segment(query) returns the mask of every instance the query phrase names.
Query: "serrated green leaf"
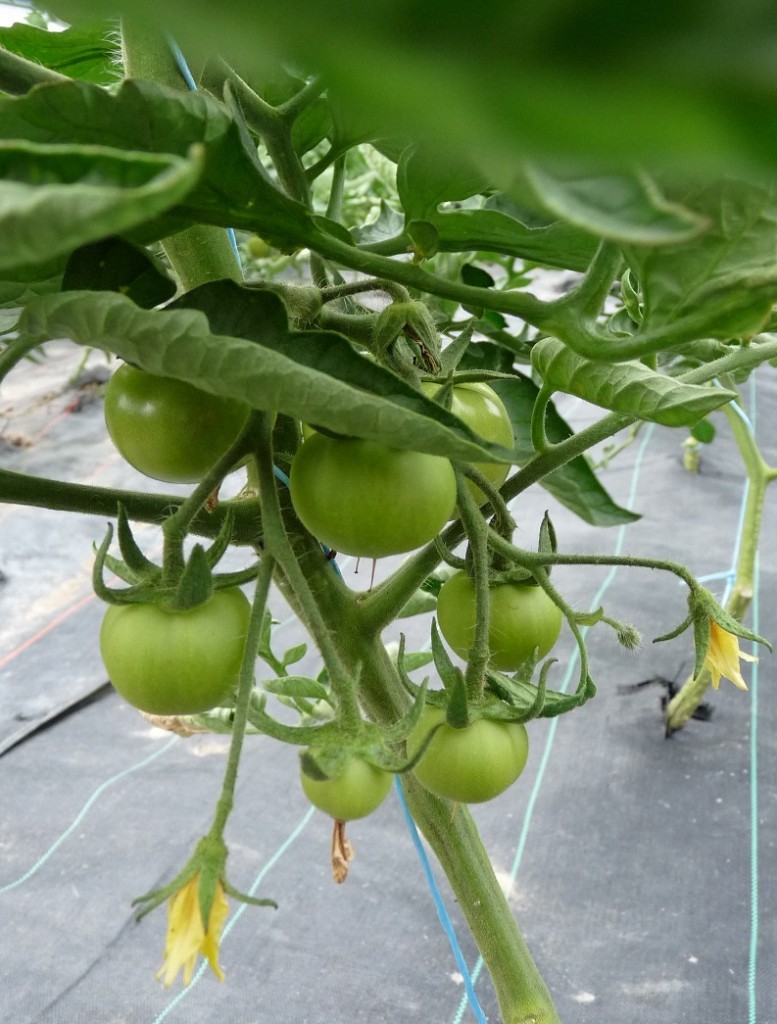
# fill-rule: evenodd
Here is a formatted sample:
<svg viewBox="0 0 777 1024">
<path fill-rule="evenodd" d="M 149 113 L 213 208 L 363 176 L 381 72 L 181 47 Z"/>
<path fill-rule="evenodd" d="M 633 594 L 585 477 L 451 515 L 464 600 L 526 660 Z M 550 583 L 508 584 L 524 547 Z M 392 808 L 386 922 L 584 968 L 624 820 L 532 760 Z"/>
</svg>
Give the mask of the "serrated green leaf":
<svg viewBox="0 0 777 1024">
<path fill-rule="evenodd" d="M 641 517 L 614 502 L 585 458 L 581 456 L 570 461 L 563 467 L 543 477 L 539 483 L 560 502 L 591 525 L 604 527 L 637 521 Z M 532 410 L 539 390 L 530 378 L 516 372 L 514 379 L 492 381 L 491 385 L 503 400 L 511 419 L 519 464 L 523 464 L 535 454 L 531 441 L 530 427 Z M 551 443 L 557 443 L 571 436 L 573 431 L 550 402 L 546 414 L 546 433 Z"/>
<path fill-rule="evenodd" d="M 402 214 L 381 198 L 378 217 L 369 223 L 353 229 L 351 233 L 358 244 L 365 244 L 379 242 L 392 238 L 400 234 L 404 226 L 404 218 Z"/>
<path fill-rule="evenodd" d="M 464 200 L 483 191 L 490 184 L 481 171 L 460 158 L 458 162 L 435 148 L 425 144 L 414 144 L 403 152 L 397 168 L 397 190 L 408 222 L 415 220 L 426 221 L 443 202 Z"/>
<path fill-rule="evenodd" d="M 698 329 L 698 336 L 724 339 L 749 336 L 763 328 L 777 299 L 777 188 L 773 185 L 726 180 L 712 183 L 695 184 L 676 189 L 678 199 L 707 219 L 711 226 L 704 234 L 682 245 L 650 250 L 633 246 L 624 247 L 624 253 L 639 282 L 643 299 L 644 327 L 657 329 L 689 314 L 700 313 L 704 318 Z"/>
<path fill-rule="evenodd" d="M 584 271 L 594 255 L 597 242 L 590 235 L 564 222 L 557 222 L 536 227 L 528 226 L 503 212 L 491 209 L 477 209 L 439 212 L 429 215 L 428 220 L 437 229 L 440 251 L 461 252 L 470 251 L 489 252 L 511 256 L 554 268 Z"/>
<path fill-rule="evenodd" d="M 119 76 L 116 58 L 116 44 L 109 37 L 111 27 L 107 24 L 73 27 L 58 32 L 43 30 L 20 22 L 10 27 L 0 29 L 0 45 L 11 52 L 72 78 L 105 85 L 115 83 Z"/>
<path fill-rule="evenodd" d="M 0 252 L 0 270 L 52 258 L 85 243 L 126 230 L 173 206 L 192 190 L 202 171 L 202 153 L 187 157 L 134 153 L 92 145 L 71 146 L 16 142 L 0 142 L 0 232 L 4 240 Z"/>
<path fill-rule="evenodd" d="M 127 80 L 115 94 L 85 82 L 70 82 L 40 87 L 19 98 L 0 98 L 0 139 L 21 139 L 66 147 L 99 145 L 127 151 L 140 160 L 153 160 L 149 153 L 189 159 L 192 146 L 203 146 L 204 160 L 201 179 L 172 213 L 181 218 L 179 229 L 189 220 L 256 231 L 274 245 L 299 244 L 312 223 L 303 206 L 286 197 L 274 185 L 256 157 L 256 149 L 245 129 L 223 105 L 203 93 L 178 91 L 138 80 Z M 92 235 L 90 239 L 112 233 L 112 228 Z M 145 219 L 150 221 L 156 211 L 150 210 Z"/>
<path fill-rule="evenodd" d="M 710 225 L 704 216 L 669 200 L 661 194 L 657 185 L 643 173 L 624 174 L 584 174 L 576 167 L 565 173 L 537 165 L 528 165 L 523 169 L 538 201 L 553 214 L 599 238 L 606 238 L 617 242 L 653 246 L 685 242 L 703 232 Z"/>
<path fill-rule="evenodd" d="M 557 338 L 544 338 L 532 348 L 532 365 L 548 386 L 583 399 L 607 409 L 671 427 L 692 425 L 700 418 L 737 397 L 735 393 L 721 388 L 686 384 L 652 370 L 640 362 L 602 363 L 588 360 L 573 352 Z"/>
<path fill-rule="evenodd" d="M 242 399 L 254 408 L 281 412 L 339 433 L 388 442 L 395 447 L 422 451 L 468 461 L 514 461 L 514 451 L 484 441 L 455 417 L 395 375 L 358 355 L 341 335 L 323 331 L 290 332 L 281 326 L 284 310 L 278 295 L 243 288 L 229 282 L 218 282 L 187 293 L 178 308 L 150 311 L 138 309 L 131 301 L 115 293 L 72 292 L 33 300 L 20 319 L 20 332 L 32 339 L 66 338 L 116 354 L 150 372 L 183 380 L 211 393 Z M 182 307 L 198 305 L 205 310 Z"/>
</svg>

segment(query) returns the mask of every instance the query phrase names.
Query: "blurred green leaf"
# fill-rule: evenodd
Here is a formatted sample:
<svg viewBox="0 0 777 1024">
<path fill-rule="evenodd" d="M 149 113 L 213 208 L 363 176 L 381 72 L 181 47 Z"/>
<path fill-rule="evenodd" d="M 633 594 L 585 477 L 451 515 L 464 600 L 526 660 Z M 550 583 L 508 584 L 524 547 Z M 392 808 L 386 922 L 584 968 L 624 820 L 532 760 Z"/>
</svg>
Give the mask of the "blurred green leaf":
<svg viewBox="0 0 777 1024">
<path fill-rule="evenodd" d="M 107 23 L 68 28 L 63 31 L 47 31 L 21 23 L 5 28 L 0 28 L 0 47 L 4 47 L 11 52 L 75 79 L 106 85 L 116 83 L 121 76 L 116 61 L 117 43 L 108 35 L 116 29 Z"/>
<path fill-rule="evenodd" d="M 125 230 L 174 205 L 190 192 L 199 178 L 202 167 L 201 159 L 128 152 L 101 146 L 73 146 L 10 142 L 0 145 L 0 233 L 4 241 L 0 251 L 0 270 L 13 269 L 16 265 L 39 262 L 67 252 L 84 243 Z"/>
</svg>

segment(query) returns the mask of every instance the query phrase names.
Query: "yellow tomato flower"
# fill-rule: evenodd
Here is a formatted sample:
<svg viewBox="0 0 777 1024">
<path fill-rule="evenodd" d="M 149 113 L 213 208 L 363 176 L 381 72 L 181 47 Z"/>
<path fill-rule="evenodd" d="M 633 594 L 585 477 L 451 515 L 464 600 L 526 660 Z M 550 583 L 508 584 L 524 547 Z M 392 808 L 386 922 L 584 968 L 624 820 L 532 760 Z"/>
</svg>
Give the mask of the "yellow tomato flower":
<svg viewBox="0 0 777 1024">
<path fill-rule="evenodd" d="M 739 663 L 740 659 L 751 662 L 758 662 L 757 657 L 741 652 L 739 648 L 739 638 L 725 630 L 713 620 L 710 620 L 710 638 L 704 666 L 710 670 L 713 688 L 718 689 L 721 677 L 725 677 L 741 690 L 747 690 L 748 688 L 740 672 Z"/>
<path fill-rule="evenodd" d="M 163 965 L 156 977 L 161 978 L 165 986 L 170 986 L 183 967 L 185 987 L 190 984 L 199 953 L 205 957 L 219 980 L 223 980 L 224 976 L 218 961 L 219 947 L 223 926 L 228 914 L 228 904 L 221 881 L 218 881 L 206 931 L 203 925 L 199 902 L 199 872 L 170 897 L 168 908 L 168 926 Z"/>
</svg>

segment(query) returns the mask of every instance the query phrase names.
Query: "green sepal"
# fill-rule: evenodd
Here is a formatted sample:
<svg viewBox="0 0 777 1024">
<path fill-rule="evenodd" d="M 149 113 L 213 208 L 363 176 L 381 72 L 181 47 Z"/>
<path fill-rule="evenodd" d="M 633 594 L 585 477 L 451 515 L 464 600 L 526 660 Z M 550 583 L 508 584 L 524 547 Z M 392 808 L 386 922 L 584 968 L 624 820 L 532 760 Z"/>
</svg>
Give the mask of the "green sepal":
<svg viewBox="0 0 777 1024">
<path fill-rule="evenodd" d="M 205 603 L 213 594 L 213 578 L 207 555 L 203 547 L 198 544 L 193 548 L 173 593 L 166 602 L 169 609 L 177 611 L 188 611 Z"/>
<path fill-rule="evenodd" d="M 270 907 L 274 909 L 278 909 L 278 903 L 274 900 L 270 898 L 259 898 L 251 896 L 237 889 L 223 877 L 222 884 L 225 893 L 239 902 L 253 906 L 266 907 Z"/>
<path fill-rule="evenodd" d="M 472 317 L 458 335 L 443 351 L 440 358 L 440 372 L 448 374 L 453 372 L 468 349 L 471 342 L 476 320 Z"/>
<path fill-rule="evenodd" d="M 206 552 L 207 562 L 211 569 L 214 568 L 226 552 L 231 542 L 234 526 L 235 516 L 233 508 L 227 508 L 222 525 L 217 536 Z"/>
<path fill-rule="evenodd" d="M 654 638 L 653 642 L 656 643 L 668 641 L 674 639 L 686 631 L 693 621 L 692 613 L 689 610 L 689 613 L 686 617 L 676 628 L 665 634 L 658 637 Z"/>
<path fill-rule="evenodd" d="M 448 699 L 446 707 L 446 722 L 454 728 L 466 728 L 471 722 L 471 718 L 468 700 L 467 688 L 464 674 L 456 667 L 454 671 L 453 684 L 448 690 Z"/>
<path fill-rule="evenodd" d="M 109 558 L 108 550 L 112 541 L 114 532 L 112 524 L 108 523 L 106 534 L 96 551 L 92 574 L 92 586 L 97 597 L 109 604 L 149 603 L 154 600 L 157 592 L 154 587 L 143 584 L 132 585 L 123 589 L 111 589 L 104 582 L 104 569 Z M 117 570 L 126 570 L 122 563 L 117 560 L 109 559 Z M 129 571 L 119 571 L 118 575 L 127 582 L 132 582 L 128 577 Z"/>
<path fill-rule="evenodd" d="M 710 640 L 710 618 L 703 606 L 694 603 L 692 610 L 695 655 L 694 678 L 698 677 L 703 668 L 706 658 Z"/>
<path fill-rule="evenodd" d="M 555 555 L 557 551 L 557 535 L 548 512 L 546 510 L 542 521 L 539 534 L 538 551 L 542 554 L 546 554 Z M 550 573 L 550 566 L 545 570 Z"/>
<path fill-rule="evenodd" d="M 126 511 L 123 505 L 119 502 L 117 516 L 117 538 L 121 555 L 135 582 L 147 582 L 158 581 L 161 576 L 161 569 L 145 556 L 137 544 L 132 533 Z"/>
<path fill-rule="evenodd" d="M 300 763 L 302 772 L 310 778 L 316 781 L 325 781 L 340 776 L 354 755 L 352 751 L 341 746 L 326 745 L 303 749 L 300 753 Z"/>
<path fill-rule="evenodd" d="M 425 680 L 418 689 L 414 702 L 410 709 L 398 722 L 382 730 L 382 734 L 386 743 L 392 744 L 405 740 L 420 721 L 421 716 L 426 705 L 427 680 Z"/>
<path fill-rule="evenodd" d="M 203 929 L 207 933 L 211 911 L 216 894 L 217 886 L 224 873 L 227 854 L 227 849 L 223 839 L 219 836 L 208 835 L 201 839 L 196 848 L 195 855 L 199 862 L 198 900 Z"/>
<path fill-rule="evenodd" d="M 723 608 L 718 602 L 710 591 L 703 587 L 697 587 L 691 600 L 695 615 L 696 608 L 703 609 L 709 619 L 713 620 L 725 631 L 740 638 L 759 643 L 767 647 L 769 651 L 773 651 L 773 646 L 768 640 L 746 627 Z"/>
</svg>

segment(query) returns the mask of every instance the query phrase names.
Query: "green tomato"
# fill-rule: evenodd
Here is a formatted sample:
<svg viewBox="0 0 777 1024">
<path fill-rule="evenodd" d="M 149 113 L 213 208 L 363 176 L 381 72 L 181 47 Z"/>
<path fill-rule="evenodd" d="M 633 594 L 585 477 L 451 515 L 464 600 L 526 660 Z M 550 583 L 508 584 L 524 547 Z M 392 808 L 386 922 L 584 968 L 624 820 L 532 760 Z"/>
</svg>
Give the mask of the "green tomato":
<svg viewBox="0 0 777 1024">
<path fill-rule="evenodd" d="M 514 447 L 514 436 L 508 412 L 498 394 L 485 382 L 469 382 L 456 385 L 452 389 L 450 411 L 459 418 L 477 434 L 484 439 L 511 449 Z M 511 467 L 505 463 L 480 462 L 472 464 L 497 488 L 505 481 Z M 469 480 L 468 487 L 479 505 L 485 500 L 485 494 Z M 430 397 L 434 397 L 441 386 L 427 381 L 422 384 L 422 390 Z"/>
<path fill-rule="evenodd" d="M 111 682 L 124 699 L 141 710 L 155 715 L 180 715 L 201 713 L 222 704 L 236 688 L 245 646 L 251 604 L 240 589 L 217 590 L 208 601 L 186 612 L 169 611 L 155 604 L 110 605 L 104 617 L 100 634 L 100 652 Z"/>
<path fill-rule="evenodd" d="M 506 583 L 493 586 L 489 594 L 489 634 L 490 664 L 499 671 L 514 671 L 531 656 L 534 649 L 539 647 L 539 656 L 544 657 L 557 641 L 562 626 L 562 613 L 541 587 L 527 584 Z M 476 617 L 474 583 L 466 572 L 460 571 L 446 580 L 438 595 L 437 616 L 440 629 L 447 642 L 460 657 L 465 658 L 474 640 Z"/>
<path fill-rule="evenodd" d="M 357 439 L 335 439 L 314 431 L 295 454 L 290 471 L 290 490 L 292 503 L 300 520 L 317 539 L 337 552 L 356 556 L 376 558 L 410 551 L 432 540 L 452 515 L 456 498 L 455 474 L 448 459 L 428 454 L 392 448 L 377 442 Z"/>
<path fill-rule="evenodd" d="M 347 821 L 364 817 L 372 813 L 383 802 L 392 784 L 393 775 L 355 756 L 349 761 L 341 775 L 325 780 L 315 780 L 300 771 L 301 785 L 310 803 L 338 821 Z"/>
<path fill-rule="evenodd" d="M 249 237 L 246 242 L 246 247 L 251 256 L 255 258 L 266 258 L 272 251 L 270 246 L 261 236 L 254 234 Z"/>
<path fill-rule="evenodd" d="M 426 789 L 438 796 L 458 802 L 475 803 L 488 801 L 504 791 L 518 778 L 526 764 L 529 746 L 526 728 L 522 723 L 478 719 L 465 728 L 454 728 L 446 723 L 444 709 L 427 706 L 407 741 L 408 757 L 416 755 L 433 726 L 440 725 L 413 771 L 416 777 Z"/>
<path fill-rule="evenodd" d="M 246 423 L 250 410 L 248 404 L 210 394 L 179 380 L 157 376 L 125 364 L 113 374 L 106 389 L 104 411 L 107 429 L 117 449 L 132 466 L 149 477 L 167 482 L 186 483 L 199 481 L 238 438 Z"/>
</svg>

